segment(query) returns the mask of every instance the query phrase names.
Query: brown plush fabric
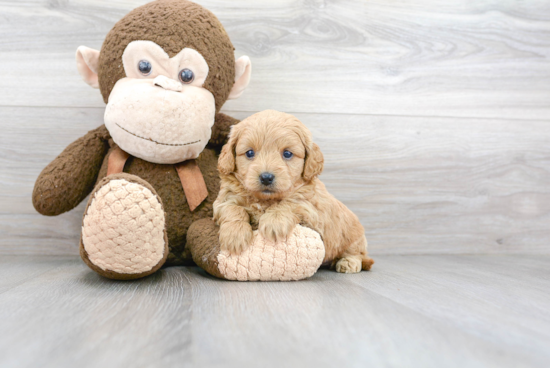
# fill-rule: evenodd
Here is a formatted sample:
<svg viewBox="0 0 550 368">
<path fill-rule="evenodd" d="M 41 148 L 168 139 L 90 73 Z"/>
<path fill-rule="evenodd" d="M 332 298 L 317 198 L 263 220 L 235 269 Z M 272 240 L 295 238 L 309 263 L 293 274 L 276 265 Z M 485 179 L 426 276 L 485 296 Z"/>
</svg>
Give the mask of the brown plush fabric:
<svg viewBox="0 0 550 368">
<path fill-rule="evenodd" d="M 204 219 L 195 222 L 189 227 L 187 238 L 187 245 L 193 256 L 194 262 L 210 274 L 219 278 L 225 278 L 221 273 L 218 267 L 218 256 L 220 252 L 219 235 L 218 236 L 219 228 L 212 219 Z"/>
<path fill-rule="evenodd" d="M 188 264 L 192 263 L 191 253 L 186 247 L 187 230 L 194 221 L 206 218 L 211 218 L 213 214 L 212 205 L 217 196 L 220 184 L 217 169 L 217 162 L 220 148 L 227 140 L 231 126 L 239 121 L 218 112 L 227 99 L 235 80 L 235 64 L 234 47 L 218 19 L 209 11 L 198 5 L 186 0 L 156 0 L 134 10 L 117 22 L 104 41 L 99 58 L 98 74 L 100 90 L 106 103 L 116 82 L 125 76 L 122 60 L 122 54 L 129 43 L 136 40 L 152 41 L 162 47 L 171 58 L 185 48 L 192 48 L 202 54 L 209 66 L 209 74 L 203 86 L 214 95 L 216 107 L 215 123 L 212 129 L 212 138 L 197 160 L 208 190 L 208 197 L 191 213 L 182 186 L 174 165 L 155 164 L 133 157 L 129 158 L 124 167 L 124 173 L 131 174 L 150 184 L 161 200 L 165 211 L 166 229 L 169 250 L 166 265 Z M 106 175 L 109 155 L 116 146 L 105 127 L 101 126 L 71 144 L 43 170 L 36 182 L 33 194 L 33 203 L 38 212 L 50 216 L 57 215 L 70 210 L 78 205 Z M 86 252 L 81 249 L 82 257 L 87 260 Z M 112 278 L 117 275 L 105 275 Z"/>
<path fill-rule="evenodd" d="M 235 65 L 234 48 L 225 30 L 214 14 L 199 5 L 186 0 L 156 0 L 133 10 L 119 21 L 107 35 L 100 52 L 98 73 L 100 89 L 106 104 L 113 87 L 118 80 L 126 76 L 122 64 L 122 55 L 127 45 L 132 41 L 137 40 L 152 41 L 162 47 L 171 58 L 187 47 L 194 49 L 204 57 L 209 66 L 209 74 L 203 86 L 215 96 L 216 108 L 217 113 L 226 100 L 235 80 Z"/>
<path fill-rule="evenodd" d="M 220 147 L 224 145 L 227 141 L 230 131 L 231 126 L 236 124 L 240 121 L 236 119 L 222 113 L 216 114 L 215 123 L 212 128 L 212 133 L 209 145 Z"/>
<path fill-rule="evenodd" d="M 169 255 L 168 241 L 167 232 L 166 234 L 166 227 L 164 232 L 165 246 L 164 254 L 162 260 L 154 267 L 149 271 L 137 274 L 125 274 L 103 269 L 91 262 L 85 249 L 82 240 L 82 235 L 80 239 L 80 254 L 85 263 L 93 270 L 104 277 L 117 280 L 132 280 L 147 276 L 155 272 L 164 265 Z M 150 184 L 138 177 L 124 173 L 120 173 L 116 174 L 113 174 L 108 177 L 106 177 L 99 181 L 91 194 L 88 203 L 84 212 L 84 216 L 85 216 L 92 201 L 95 192 L 108 182 L 112 180 L 121 179 L 128 180 L 126 181 L 137 183 L 147 188 L 159 198 L 161 205 L 163 205 L 162 200 L 158 195 L 155 190 Z"/>
<path fill-rule="evenodd" d="M 222 114 L 217 114 L 216 119 L 221 118 L 220 122 L 216 121 L 214 130 L 218 131 L 216 141 L 211 140 L 197 160 L 208 190 L 208 197 L 192 212 L 190 211 L 175 165 L 166 165 L 151 163 L 131 156 L 124 167 L 124 172 L 137 176 L 150 184 L 162 200 L 166 216 L 166 228 L 170 252 L 166 264 L 171 265 L 192 264 L 192 257 L 186 246 L 187 230 L 194 221 L 214 216 L 212 206 L 218 194 L 220 185 L 217 169 L 217 163 L 219 152 L 219 145 L 226 141 L 230 125 L 239 121 Z M 77 206 L 107 174 L 108 158 L 111 151 L 116 146 L 105 127 L 101 126 L 71 144 L 43 170 L 36 182 L 33 197 L 33 202 L 38 212 L 51 216 L 61 214 Z"/>
<path fill-rule="evenodd" d="M 138 176 L 152 185 L 162 200 L 166 215 L 166 227 L 170 252 L 166 265 L 191 264 L 191 257 L 189 253 L 184 253 L 187 233 L 187 229 L 196 220 L 213 216 L 213 203 L 219 191 L 219 179 L 216 167 L 219 151 L 207 147 L 201 154 L 197 160 L 205 181 L 208 191 L 208 197 L 191 213 L 178 175 L 174 165 L 167 165 L 151 163 L 135 157 L 129 157 L 124 168 L 124 172 Z M 104 177 L 107 170 L 107 161 L 105 159 L 98 178 Z"/>
<path fill-rule="evenodd" d="M 49 216 L 55 216 L 70 210 L 78 205 L 92 190 L 97 180 L 101 164 L 109 148 L 108 142 L 109 134 L 104 125 L 91 131 L 68 146 L 58 157 L 42 170 L 35 184 L 32 198 L 34 207 L 39 213 Z"/>
</svg>

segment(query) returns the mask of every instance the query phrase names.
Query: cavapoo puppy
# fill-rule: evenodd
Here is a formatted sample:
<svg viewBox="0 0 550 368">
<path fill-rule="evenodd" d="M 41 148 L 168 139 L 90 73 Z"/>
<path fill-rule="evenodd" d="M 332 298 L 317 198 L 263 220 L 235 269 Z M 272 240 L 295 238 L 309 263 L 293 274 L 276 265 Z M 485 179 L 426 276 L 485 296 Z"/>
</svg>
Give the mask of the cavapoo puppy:
<svg viewBox="0 0 550 368">
<path fill-rule="evenodd" d="M 313 142 L 310 131 L 294 116 L 272 110 L 268 110 L 253 115 L 232 127 L 228 143 L 224 146 L 218 161 L 218 168 L 221 178 L 221 188 L 217 199 L 214 203 L 214 219 L 220 227 L 219 236 L 221 250 L 239 253 L 247 248 L 253 237 L 253 229 L 257 229 L 264 238 L 274 241 L 285 240 L 298 223 L 313 229 L 321 235 L 326 249 L 325 262 L 331 262 L 338 272 L 352 273 L 369 270 L 374 261 L 367 256 L 367 242 L 363 228 L 356 215 L 327 191 L 324 184 L 317 178 L 323 168 L 323 156 L 318 146 Z"/>
</svg>

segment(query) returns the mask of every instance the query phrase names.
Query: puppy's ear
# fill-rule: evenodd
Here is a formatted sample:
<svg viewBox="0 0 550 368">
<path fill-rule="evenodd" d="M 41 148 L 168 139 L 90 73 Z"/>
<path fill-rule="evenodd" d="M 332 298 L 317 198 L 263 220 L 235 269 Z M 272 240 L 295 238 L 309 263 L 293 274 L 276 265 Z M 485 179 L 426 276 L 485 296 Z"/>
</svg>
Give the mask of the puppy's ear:
<svg viewBox="0 0 550 368">
<path fill-rule="evenodd" d="M 239 132 L 235 125 L 231 127 L 231 131 L 229 135 L 229 139 L 227 143 L 223 147 L 220 155 L 218 161 L 218 171 L 224 175 L 228 175 L 236 170 L 235 163 L 235 148 L 238 140 Z"/>
<path fill-rule="evenodd" d="M 311 147 L 306 147 L 306 155 L 303 174 L 303 178 L 307 181 L 311 180 L 315 177 L 321 174 L 323 170 L 324 162 L 324 158 L 322 153 L 318 145 L 314 143 L 311 143 Z"/>
</svg>

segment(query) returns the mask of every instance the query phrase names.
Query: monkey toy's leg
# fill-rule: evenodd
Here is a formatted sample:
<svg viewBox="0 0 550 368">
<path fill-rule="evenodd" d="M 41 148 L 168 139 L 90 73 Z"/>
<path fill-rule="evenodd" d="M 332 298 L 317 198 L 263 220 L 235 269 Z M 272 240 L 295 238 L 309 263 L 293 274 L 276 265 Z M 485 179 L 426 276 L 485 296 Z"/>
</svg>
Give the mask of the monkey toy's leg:
<svg viewBox="0 0 550 368">
<path fill-rule="evenodd" d="M 84 214 L 80 247 L 80 252 L 83 259 L 92 269 L 101 275 L 113 279 L 125 280 L 134 279 L 146 276 L 155 272 L 164 264 L 169 253 L 167 236 L 165 226 L 165 214 L 161 200 L 152 186 L 144 180 L 136 176 L 125 173 L 119 173 L 110 175 L 101 180 L 91 194 Z"/>
</svg>

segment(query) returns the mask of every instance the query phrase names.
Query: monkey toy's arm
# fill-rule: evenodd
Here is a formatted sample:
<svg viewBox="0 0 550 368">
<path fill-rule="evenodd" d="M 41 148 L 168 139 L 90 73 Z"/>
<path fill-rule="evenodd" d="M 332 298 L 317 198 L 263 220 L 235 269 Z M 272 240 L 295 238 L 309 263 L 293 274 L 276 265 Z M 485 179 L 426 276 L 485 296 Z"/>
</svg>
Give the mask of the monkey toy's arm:
<svg viewBox="0 0 550 368">
<path fill-rule="evenodd" d="M 111 137 L 103 124 L 101 127 L 91 131 L 71 144 L 42 171 L 36 181 L 32 197 L 34 207 L 39 213 L 49 216 L 55 216 L 70 210 L 77 206 L 92 190 L 97 179 L 98 174 L 109 147 L 108 139 Z"/>
<path fill-rule="evenodd" d="M 227 141 L 231 126 L 239 123 L 239 120 L 233 118 L 229 116 L 222 113 L 217 113 L 215 117 L 215 122 L 212 128 L 212 134 L 209 143 L 214 146 L 223 146 Z"/>
</svg>

